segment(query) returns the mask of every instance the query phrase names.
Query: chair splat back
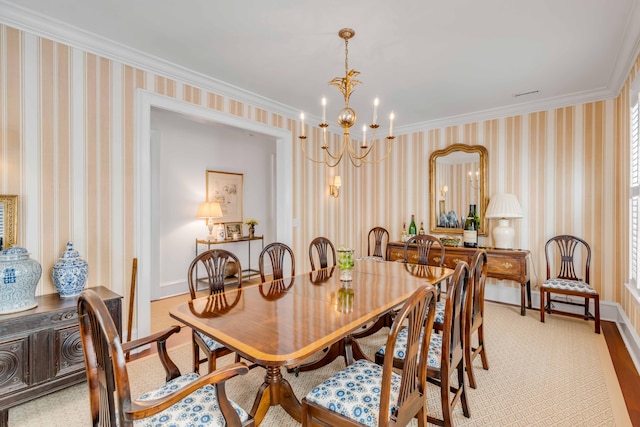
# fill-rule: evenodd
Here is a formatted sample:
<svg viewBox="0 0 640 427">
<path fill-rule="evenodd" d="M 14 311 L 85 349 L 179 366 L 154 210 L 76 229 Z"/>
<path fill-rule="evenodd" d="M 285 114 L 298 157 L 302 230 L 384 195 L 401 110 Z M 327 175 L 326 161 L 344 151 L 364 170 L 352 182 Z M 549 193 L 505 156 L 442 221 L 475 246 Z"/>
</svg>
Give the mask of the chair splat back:
<svg viewBox="0 0 640 427">
<path fill-rule="evenodd" d="M 225 279 L 227 269 L 227 265 L 231 262 L 235 263 L 238 271 L 237 278 L 238 281 L 237 286 L 242 287 L 242 270 L 240 262 L 236 255 L 228 251 L 220 249 L 213 249 L 201 253 L 193 259 L 188 271 L 188 281 L 190 293 L 192 299 L 196 299 L 197 283 L 205 279 L 208 286 L 208 290 L 210 295 L 224 291 Z M 206 272 L 206 278 L 202 277 L 202 271 Z M 195 277 L 197 272 L 201 277 Z"/>
<path fill-rule="evenodd" d="M 259 266 L 262 283 L 266 281 L 265 268 L 265 255 L 268 256 L 271 263 L 272 269 L 273 280 L 283 279 L 285 276 L 284 268 L 285 264 L 286 256 L 289 255 L 289 260 L 291 264 L 291 268 L 287 275 L 289 277 L 295 276 L 295 258 L 292 249 L 284 243 L 275 242 L 266 246 L 262 251 L 259 257 Z"/>
<path fill-rule="evenodd" d="M 589 278 L 591 251 L 589 246 L 584 240 L 574 236 L 566 235 L 561 235 L 553 238 L 548 241 L 545 246 L 545 254 L 547 266 L 547 279 L 551 278 L 550 264 L 551 266 L 550 251 L 547 249 L 550 244 L 555 243 L 559 252 L 560 266 L 557 278 L 572 280 L 581 280 L 575 270 L 575 260 L 576 250 L 581 247 L 585 248 L 586 254 L 585 266 L 586 265 L 584 282 L 590 283 Z"/>
<path fill-rule="evenodd" d="M 444 247 L 441 242 L 437 237 L 430 235 L 418 235 L 409 238 L 405 244 L 404 253 L 404 262 L 416 263 L 425 265 L 429 265 L 429 255 L 432 250 L 440 252 L 436 264 L 440 266 L 444 266 L 444 258 L 445 252 Z M 409 259 L 408 251 L 410 245 L 415 244 L 417 248 L 417 260 Z"/>
<path fill-rule="evenodd" d="M 319 269 L 330 267 L 328 258 L 330 253 L 332 256 L 332 262 L 331 266 L 336 266 L 336 252 L 334 246 L 330 240 L 324 237 L 318 237 L 313 239 L 309 247 L 309 254 L 311 265 L 311 270 L 316 270 L 314 252 L 314 248 L 317 253 L 319 264 Z"/>
<path fill-rule="evenodd" d="M 379 257 L 386 260 L 385 252 L 383 247 L 389 240 L 389 233 L 385 228 L 381 227 L 374 227 L 369 231 L 368 236 L 368 244 L 367 255 L 370 256 Z M 373 239 L 373 252 L 371 251 L 372 237 Z"/>
</svg>

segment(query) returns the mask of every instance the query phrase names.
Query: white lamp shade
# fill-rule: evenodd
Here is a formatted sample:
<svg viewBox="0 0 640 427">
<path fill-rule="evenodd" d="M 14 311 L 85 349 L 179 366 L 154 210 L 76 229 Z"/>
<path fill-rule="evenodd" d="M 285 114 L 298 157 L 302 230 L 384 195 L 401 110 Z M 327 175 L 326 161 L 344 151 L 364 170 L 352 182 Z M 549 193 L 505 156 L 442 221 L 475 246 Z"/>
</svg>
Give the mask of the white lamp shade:
<svg viewBox="0 0 640 427">
<path fill-rule="evenodd" d="M 199 218 L 222 218 L 223 216 L 219 202 L 204 202 L 199 205 L 196 217 Z"/>
<path fill-rule="evenodd" d="M 487 218 L 522 218 L 523 213 L 517 198 L 512 194 L 498 194 L 492 197 L 486 211 L 485 216 Z"/>
<path fill-rule="evenodd" d="M 341 187 L 341 176 L 338 176 L 338 175 L 334 177 L 334 181 L 333 185 L 337 187 Z"/>
</svg>

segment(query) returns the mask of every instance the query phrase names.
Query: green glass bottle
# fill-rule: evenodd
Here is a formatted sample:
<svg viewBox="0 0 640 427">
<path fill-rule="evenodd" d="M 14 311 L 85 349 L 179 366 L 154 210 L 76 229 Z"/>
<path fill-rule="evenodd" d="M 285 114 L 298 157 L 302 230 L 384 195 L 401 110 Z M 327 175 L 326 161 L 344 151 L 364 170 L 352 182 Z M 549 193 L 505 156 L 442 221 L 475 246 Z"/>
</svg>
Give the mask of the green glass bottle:
<svg viewBox="0 0 640 427">
<path fill-rule="evenodd" d="M 411 220 L 409 228 L 409 236 L 414 236 L 417 234 L 417 230 L 415 222 L 415 216 L 413 215 L 411 215 Z"/>
<path fill-rule="evenodd" d="M 478 241 L 477 229 L 476 212 L 475 214 L 476 205 L 472 204 L 470 207 L 469 212 L 464 225 L 463 239 L 463 243 L 464 247 L 477 247 Z"/>
</svg>

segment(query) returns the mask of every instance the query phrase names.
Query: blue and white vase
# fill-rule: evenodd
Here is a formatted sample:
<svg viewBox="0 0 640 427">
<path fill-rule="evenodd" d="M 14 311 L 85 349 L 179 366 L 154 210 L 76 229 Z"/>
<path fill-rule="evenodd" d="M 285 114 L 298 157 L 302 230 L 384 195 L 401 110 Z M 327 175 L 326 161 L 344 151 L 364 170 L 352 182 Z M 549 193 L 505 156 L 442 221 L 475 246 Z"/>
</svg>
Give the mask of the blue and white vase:
<svg viewBox="0 0 640 427">
<path fill-rule="evenodd" d="M 35 308 L 37 305 L 35 298 L 37 284 L 41 276 L 42 270 L 41 265 L 36 261 L 29 257 L 29 252 L 24 248 L 14 246 L 0 251 L 0 314 L 12 313 Z"/>
<path fill-rule="evenodd" d="M 62 255 L 57 263 L 53 266 L 52 277 L 55 287 L 61 297 L 70 297 L 79 295 L 85 287 L 88 273 L 88 265 L 86 261 L 80 258 L 78 252 L 72 248 L 72 242 L 68 242 L 66 251 Z"/>
</svg>

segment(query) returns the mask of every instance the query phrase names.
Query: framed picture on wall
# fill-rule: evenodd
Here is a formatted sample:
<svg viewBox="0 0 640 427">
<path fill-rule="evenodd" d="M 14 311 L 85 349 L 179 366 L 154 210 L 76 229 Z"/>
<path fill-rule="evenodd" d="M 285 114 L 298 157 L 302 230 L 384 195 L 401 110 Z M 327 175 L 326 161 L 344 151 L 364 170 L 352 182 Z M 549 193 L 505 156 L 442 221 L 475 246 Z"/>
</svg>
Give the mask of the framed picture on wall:
<svg viewBox="0 0 640 427">
<path fill-rule="evenodd" d="M 243 237 L 242 228 L 242 222 L 232 222 L 230 223 L 225 223 L 225 238 L 228 239 L 232 239 L 234 233 L 237 233 L 239 237 Z"/>
<path fill-rule="evenodd" d="M 228 223 L 238 222 L 241 223 L 243 219 L 243 174 L 223 172 L 207 170 L 206 175 L 206 187 L 207 201 L 214 201 L 220 203 L 223 216 L 223 222 Z"/>
</svg>

